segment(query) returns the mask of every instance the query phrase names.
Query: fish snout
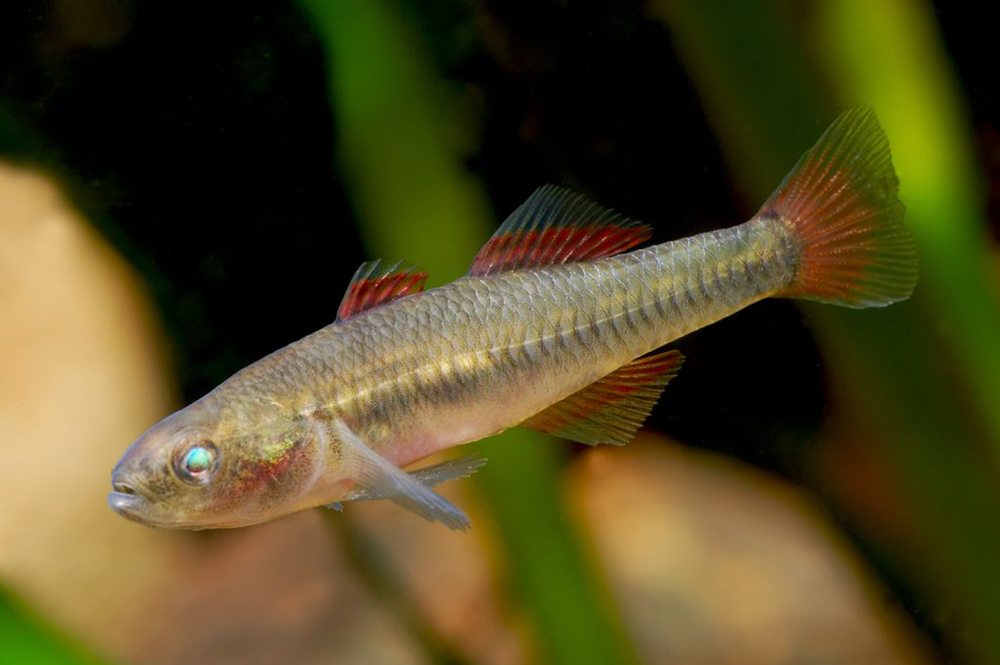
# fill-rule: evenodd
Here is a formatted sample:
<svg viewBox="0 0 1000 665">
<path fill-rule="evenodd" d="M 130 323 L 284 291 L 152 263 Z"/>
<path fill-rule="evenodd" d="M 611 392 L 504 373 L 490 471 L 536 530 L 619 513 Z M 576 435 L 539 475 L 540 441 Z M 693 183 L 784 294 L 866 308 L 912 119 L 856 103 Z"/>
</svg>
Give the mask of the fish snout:
<svg viewBox="0 0 1000 665">
<path fill-rule="evenodd" d="M 111 474 L 112 490 L 108 496 L 109 506 L 117 513 L 122 516 L 135 521 L 140 521 L 140 513 L 148 505 L 149 501 L 140 491 L 140 486 L 127 480 L 120 463 Z"/>
</svg>

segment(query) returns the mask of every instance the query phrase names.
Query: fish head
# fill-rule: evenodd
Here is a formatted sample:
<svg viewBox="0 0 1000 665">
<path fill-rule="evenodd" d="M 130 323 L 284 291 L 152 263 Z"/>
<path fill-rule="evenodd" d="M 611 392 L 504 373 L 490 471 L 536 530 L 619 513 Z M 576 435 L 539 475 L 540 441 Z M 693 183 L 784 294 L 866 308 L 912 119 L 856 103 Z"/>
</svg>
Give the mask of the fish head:
<svg viewBox="0 0 1000 665">
<path fill-rule="evenodd" d="M 225 411 L 206 401 L 199 401 L 167 417 L 142 434 L 127 450 L 112 472 L 112 489 L 108 501 L 114 511 L 130 520 L 154 527 L 191 529 L 226 528 L 250 525 L 301 509 L 301 499 L 316 477 L 316 443 L 308 430 L 274 417 L 248 422 L 246 417 Z"/>
</svg>

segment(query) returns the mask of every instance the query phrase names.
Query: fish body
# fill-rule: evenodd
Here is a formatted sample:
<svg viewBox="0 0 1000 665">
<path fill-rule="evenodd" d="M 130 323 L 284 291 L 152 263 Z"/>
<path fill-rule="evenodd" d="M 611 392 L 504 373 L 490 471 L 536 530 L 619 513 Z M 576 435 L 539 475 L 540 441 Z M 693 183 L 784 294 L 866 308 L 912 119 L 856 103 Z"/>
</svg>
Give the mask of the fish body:
<svg viewBox="0 0 1000 665">
<path fill-rule="evenodd" d="M 544 186 L 514 213 L 478 255 L 468 275 L 446 285 L 423 292 L 424 272 L 371 262 L 359 269 L 340 308 L 337 321 L 243 369 L 194 404 L 154 426 L 134 443 L 113 473 L 112 507 L 127 517 L 153 525 L 195 528 L 241 526 L 310 507 L 355 499 L 386 498 L 456 529 L 469 525 L 463 513 L 429 488 L 434 484 L 471 473 L 481 461 L 451 462 L 410 474 L 399 469 L 440 451 L 520 425 L 590 444 L 628 442 L 683 362 L 679 352 L 659 350 L 674 340 L 769 296 L 800 297 L 852 307 L 882 306 L 908 297 L 917 280 L 913 242 L 904 226 L 887 141 L 871 110 L 863 108 L 844 113 L 804 158 L 754 218 L 739 226 L 626 252 L 649 236 L 649 229 L 558 188 Z"/>
<path fill-rule="evenodd" d="M 279 401 L 289 414 L 320 408 L 338 415 L 381 454 L 398 465 L 407 465 L 440 450 L 494 434 L 517 424 L 637 358 L 779 290 L 791 278 L 794 251 L 787 233 L 776 220 L 757 220 L 741 226 L 594 261 L 505 272 L 482 277 L 466 276 L 450 284 L 391 302 L 358 316 L 326 327 L 233 376 L 208 397 L 209 401 L 254 411 L 262 401 Z"/>
</svg>

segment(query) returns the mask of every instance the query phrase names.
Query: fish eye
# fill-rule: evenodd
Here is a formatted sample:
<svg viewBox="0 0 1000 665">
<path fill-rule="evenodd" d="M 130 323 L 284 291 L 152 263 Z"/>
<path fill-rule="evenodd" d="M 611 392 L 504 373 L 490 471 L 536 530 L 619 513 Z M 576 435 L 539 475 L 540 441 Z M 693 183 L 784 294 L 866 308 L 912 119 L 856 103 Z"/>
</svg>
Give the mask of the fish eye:
<svg viewBox="0 0 1000 665">
<path fill-rule="evenodd" d="M 174 468 L 179 478 L 189 484 L 202 485 L 208 482 L 217 468 L 218 454 L 216 447 L 211 441 L 205 440 L 192 441 L 179 446 L 174 461 Z"/>
</svg>

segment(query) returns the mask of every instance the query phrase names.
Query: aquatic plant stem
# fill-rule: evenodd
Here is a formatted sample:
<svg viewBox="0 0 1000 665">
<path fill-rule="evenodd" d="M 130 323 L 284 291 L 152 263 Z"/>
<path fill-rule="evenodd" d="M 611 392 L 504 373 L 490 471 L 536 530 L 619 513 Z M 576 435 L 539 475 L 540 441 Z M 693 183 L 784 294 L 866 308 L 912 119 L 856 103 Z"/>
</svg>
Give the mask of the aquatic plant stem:
<svg viewBox="0 0 1000 665">
<path fill-rule="evenodd" d="M 995 526 L 1000 500 L 996 481 L 1000 447 L 1000 348 L 1000 312 L 986 280 L 982 211 L 976 208 L 970 156 L 958 125 L 956 89 L 942 81 L 947 65 L 927 5 L 918 2 L 854 0 L 816 5 L 821 10 L 794 24 L 773 3 L 724 0 L 655 2 L 651 8 L 670 28 L 749 202 L 761 200 L 836 110 L 824 108 L 819 81 L 837 81 L 843 108 L 863 102 L 874 104 L 888 134 L 902 183 L 901 192 L 922 261 L 921 281 L 911 302 L 876 312 L 849 312 L 810 306 L 805 308 L 827 362 L 837 419 L 865 428 L 853 435 L 874 444 L 902 494 L 898 500 L 913 513 L 911 538 L 904 544 L 865 524 L 865 515 L 854 515 L 868 539 L 901 567 L 899 575 L 933 605 L 948 608 L 951 620 L 937 625 L 952 649 L 971 663 L 1000 662 L 1000 636 L 994 628 L 1000 612 L 1000 577 L 995 572 L 1000 556 L 1000 531 Z M 820 62 L 824 70 L 809 70 L 810 62 Z M 806 44 L 818 50 L 805 54 Z"/>
<path fill-rule="evenodd" d="M 404 257 L 429 271 L 431 283 L 453 280 L 464 272 L 495 224 L 481 186 L 462 166 L 464 157 L 453 139 L 455 107 L 441 100 L 448 86 L 436 76 L 420 44 L 397 6 L 383 0 L 303 0 L 325 42 L 329 68 L 331 104 L 337 127 L 338 156 L 360 224 L 362 236 L 372 255 L 394 260 Z M 524 430 L 509 432 L 486 444 L 491 462 L 476 477 L 498 534 L 500 577 L 512 586 L 515 600 L 523 606 L 530 621 L 532 643 L 527 651 L 536 651 L 538 662 L 574 664 L 635 662 L 635 656 L 599 574 L 580 546 L 580 534 L 563 508 L 559 474 L 559 441 Z"/>
</svg>

